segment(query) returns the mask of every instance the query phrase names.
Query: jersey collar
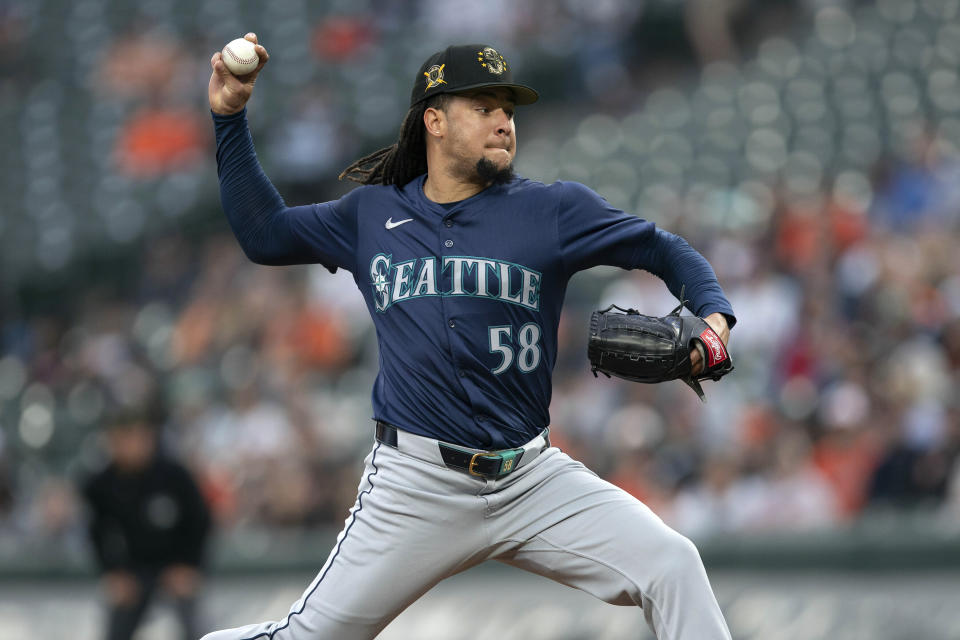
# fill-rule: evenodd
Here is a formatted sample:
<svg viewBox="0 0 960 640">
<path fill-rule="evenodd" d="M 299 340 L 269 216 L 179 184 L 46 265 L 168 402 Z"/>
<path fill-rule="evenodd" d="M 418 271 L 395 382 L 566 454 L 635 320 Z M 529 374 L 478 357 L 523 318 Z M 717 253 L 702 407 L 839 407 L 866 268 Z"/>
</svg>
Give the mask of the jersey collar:
<svg viewBox="0 0 960 640">
<path fill-rule="evenodd" d="M 470 204 L 481 198 L 500 193 L 503 189 L 508 187 L 520 178 L 518 177 L 506 185 L 492 185 L 468 198 L 455 203 L 453 207 L 446 207 L 427 198 L 422 188 L 428 174 L 422 174 L 408 183 L 404 189 L 412 200 L 423 210 L 433 212 L 442 217 L 452 215 L 460 211 Z"/>
</svg>

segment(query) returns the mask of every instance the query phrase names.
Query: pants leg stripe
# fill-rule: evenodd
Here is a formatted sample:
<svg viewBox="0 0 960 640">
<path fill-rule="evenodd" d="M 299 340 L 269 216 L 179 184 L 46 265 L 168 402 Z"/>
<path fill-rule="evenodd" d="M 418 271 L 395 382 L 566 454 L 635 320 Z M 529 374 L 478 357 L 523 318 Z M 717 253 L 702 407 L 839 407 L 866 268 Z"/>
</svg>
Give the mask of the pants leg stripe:
<svg viewBox="0 0 960 640">
<path fill-rule="evenodd" d="M 352 515 L 351 520 L 338 544 L 334 553 L 314 586 L 307 595 L 303 598 L 303 602 L 299 610 L 290 612 L 286 617 L 284 623 L 268 632 L 266 631 L 242 640 L 255 640 L 266 637 L 272 639 L 276 633 L 288 626 L 292 617 L 301 614 L 305 610 L 308 600 L 317 589 L 334 563 L 342 545 L 346 540 L 353 525 L 356 521 L 357 515 L 363 508 L 363 496 L 371 493 L 375 485 L 372 481 L 373 476 L 377 475 L 379 469 L 376 464 L 376 456 L 382 443 L 378 442 L 374 450 L 371 465 L 375 469 L 367 476 L 367 481 L 370 486 L 367 490 L 358 493 L 358 506 Z"/>
</svg>

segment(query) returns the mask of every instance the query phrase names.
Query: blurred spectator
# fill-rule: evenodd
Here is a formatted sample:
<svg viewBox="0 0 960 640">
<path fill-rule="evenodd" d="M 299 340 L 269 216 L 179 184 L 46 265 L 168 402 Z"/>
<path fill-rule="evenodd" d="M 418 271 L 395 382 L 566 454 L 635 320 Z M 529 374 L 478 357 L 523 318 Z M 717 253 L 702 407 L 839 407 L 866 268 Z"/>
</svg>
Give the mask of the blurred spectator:
<svg viewBox="0 0 960 640">
<path fill-rule="evenodd" d="M 444 0 L 422 0 L 418 3 L 423 32 L 420 36 L 436 42 L 473 41 L 471 39 L 481 39 L 477 34 L 483 34 L 487 41 L 497 44 L 510 39 L 513 31 L 518 25 L 527 3 L 514 3 L 507 0 L 492 0 L 482 3 L 451 3 Z"/>
<path fill-rule="evenodd" d="M 0 62 L 0 87 L 8 79 L 28 74 L 30 65 L 24 64 L 23 57 L 25 50 L 27 12 L 24 7 L 14 3 L 5 2 L 0 7 L 0 44 L 7 53 Z"/>
<path fill-rule="evenodd" d="M 740 54 L 732 29 L 732 23 L 737 13 L 747 8 L 748 0 L 691 0 L 685 3 L 687 32 L 701 64 L 722 60 L 739 60 Z"/>
<path fill-rule="evenodd" d="M 701 482 L 691 484 L 679 492 L 674 503 L 670 521 L 681 532 L 696 539 L 714 535 L 742 531 L 745 523 L 751 519 L 751 511 L 755 508 L 757 489 L 763 485 L 755 479 L 742 477 L 738 462 L 733 455 L 718 454 L 707 459 L 703 464 Z"/>
<path fill-rule="evenodd" d="M 119 169 L 125 174 L 138 178 L 153 178 L 176 171 L 190 171 L 204 161 L 203 152 L 206 146 L 206 131 L 195 111 L 177 108 L 152 107 L 136 112 L 126 123 L 117 140 L 116 156 Z"/>
<path fill-rule="evenodd" d="M 926 402 L 917 404 L 907 409 L 903 415 L 900 433 L 888 448 L 876 469 L 870 489 L 871 502 L 878 505 L 904 508 L 931 507 L 939 506 L 947 497 L 951 472 L 956 454 L 955 445 L 950 439 L 949 417 L 940 404 Z"/>
<path fill-rule="evenodd" d="M 84 482 L 83 492 L 90 510 L 89 532 L 102 577 L 109 614 L 105 637 L 109 640 L 130 640 L 156 592 L 161 589 L 173 599 L 185 640 L 192 640 L 203 634 L 198 605 L 205 544 L 209 528 L 208 509 L 189 471 L 162 451 L 158 444 L 157 417 L 147 410 L 117 411 L 105 421 L 109 465 Z"/>
<path fill-rule="evenodd" d="M 372 16 L 361 15 L 359 16 L 331 16 L 325 19 L 315 28 L 311 43 L 314 52 L 322 59 L 335 63 L 342 63 L 353 57 L 361 55 L 369 49 L 375 42 L 376 36 Z"/>
<path fill-rule="evenodd" d="M 183 50 L 175 34 L 145 25 L 111 41 L 98 68 L 98 83 L 109 97 L 121 99 L 153 99 L 165 97 L 178 79 L 178 71 L 185 62 Z"/>
<path fill-rule="evenodd" d="M 839 512 L 834 494 L 826 480 L 820 472 L 811 462 L 809 437 L 802 430 L 792 429 L 777 442 L 769 480 L 767 502 L 759 520 L 754 523 L 755 528 L 769 530 L 797 531 L 808 529 L 822 529 L 836 524 Z"/>
<path fill-rule="evenodd" d="M 278 170 L 282 171 L 290 182 L 301 185 L 293 192 L 291 202 L 296 202 L 301 191 L 316 192 L 316 181 L 333 172 L 335 165 L 343 155 L 346 146 L 344 126 L 333 109 L 331 95 L 315 87 L 307 87 L 299 93 L 289 106 L 287 115 L 279 125 L 279 129 L 270 141 L 269 148 L 270 157 L 274 159 Z"/>
</svg>

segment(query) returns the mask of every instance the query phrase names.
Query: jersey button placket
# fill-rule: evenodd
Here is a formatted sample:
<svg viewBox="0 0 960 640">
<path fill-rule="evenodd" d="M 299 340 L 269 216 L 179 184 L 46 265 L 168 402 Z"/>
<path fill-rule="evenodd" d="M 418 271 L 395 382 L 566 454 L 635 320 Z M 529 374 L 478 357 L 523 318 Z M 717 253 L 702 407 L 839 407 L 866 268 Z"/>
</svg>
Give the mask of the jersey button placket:
<svg viewBox="0 0 960 640">
<path fill-rule="evenodd" d="M 452 311 L 451 306 L 455 306 L 452 301 L 441 297 L 441 304 L 444 309 L 444 315 L 446 316 Z M 456 367 L 456 375 L 462 379 L 468 377 L 468 371 L 462 366 Z M 451 249 L 455 245 L 454 240 L 450 238 L 443 239 L 442 246 L 446 249 Z M 449 315 L 446 320 L 449 329 L 455 329 L 457 325 L 456 320 Z M 454 225 L 451 217 L 447 217 L 442 220 L 443 227 L 450 228 Z M 450 340 L 452 350 L 451 355 L 454 360 L 460 360 L 455 354 L 457 350 L 454 344 L 456 340 Z M 441 263 L 446 252 L 441 249 Z"/>
</svg>

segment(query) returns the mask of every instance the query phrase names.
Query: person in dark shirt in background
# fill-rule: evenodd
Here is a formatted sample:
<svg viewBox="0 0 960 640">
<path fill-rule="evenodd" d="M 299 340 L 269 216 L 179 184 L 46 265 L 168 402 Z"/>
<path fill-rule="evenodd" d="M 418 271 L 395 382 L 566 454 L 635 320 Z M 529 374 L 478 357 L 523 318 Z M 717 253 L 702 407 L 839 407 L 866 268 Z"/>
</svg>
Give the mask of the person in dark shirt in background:
<svg viewBox="0 0 960 640">
<path fill-rule="evenodd" d="M 108 612 L 107 640 L 128 640 L 132 637 L 157 590 L 161 590 L 171 597 L 183 630 L 183 638 L 194 640 L 203 634 L 197 610 L 205 543 L 210 527 L 210 513 L 196 483 L 187 469 L 160 449 L 158 442 L 158 416 L 149 409 L 114 411 L 105 424 L 109 464 L 84 482 L 83 493 L 90 512 L 89 533 L 101 574 Z"/>
</svg>

